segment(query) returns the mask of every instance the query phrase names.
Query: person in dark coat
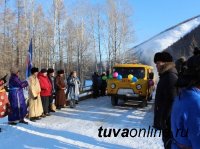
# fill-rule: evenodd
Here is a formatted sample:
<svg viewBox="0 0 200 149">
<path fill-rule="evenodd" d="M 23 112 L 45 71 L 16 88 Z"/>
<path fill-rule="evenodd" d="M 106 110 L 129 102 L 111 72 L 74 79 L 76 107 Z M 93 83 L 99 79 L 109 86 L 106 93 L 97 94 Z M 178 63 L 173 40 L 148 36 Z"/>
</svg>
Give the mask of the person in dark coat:
<svg viewBox="0 0 200 149">
<path fill-rule="evenodd" d="M 178 96 L 176 98 L 174 103 L 173 104 L 171 116 L 171 125 L 173 137 L 172 149 L 199 149 L 200 147 L 200 55 L 195 55 L 188 59 L 187 64 L 187 69 L 184 71 L 183 76 L 185 76 L 178 79 L 183 79 L 183 80 L 179 82 L 186 82 L 185 86 L 183 87 L 182 85 L 177 87 L 182 87 L 182 89 Z"/>
<path fill-rule="evenodd" d="M 173 58 L 172 57 L 169 53 L 165 52 L 160 52 L 162 53 L 156 53 L 154 57 L 154 63 L 156 64 L 157 70 L 159 74 L 159 81 L 157 85 L 155 100 L 154 117 L 154 125 L 153 123 L 154 128 L 162 130 L 162 139 L 164 143 L 164 148 L 166 149 L 170 149 L 171 147 L 171 127 L 170 122 L 171 110 L 174 97 L 177 95 L 176 84 L 178 77 L 177 71 L 173 62 Z"/>
<path fill-rule="evenodd" d="M 101 78 L 102 74 L 98 73 L 98 93 L 99 97 L 101 94 L 102 80 L 102 76 Z"/>
<path fill-rule="evenodd" d="M 194 47 L 193 55 L 195 56 L 200 55 L 200 51 L 199 47 Z"/>
<path fill-rule="evenodd" d="M 106 95 L 106 88 L 107 88 L 107 79 L 105 79 L 105 78 L 108 78 L 106 77 L 106 73 L 105 72 L 102 73 L 102 75 L 101 75 L 101 81 L 103 82 L 101 83 L 101 96 L 105 96 Z M 104 77 L 105 77 L 105 78 Z"/>
<path fill-rule="evenodd" d="M 51 95 L 49 98 L 49 108 L 50 112 L 55 112 L 55 108 L 56 109 L 54 102 L 55 104 L 55 96 L 56 92 L 55 88 L 55 84 L 54 69 L 53 68 L 49 68 L 47 71 L 48 77 L 52 86 L 52 90 Z"/>
<path fill-rule="evenodd" d="M 93 98 L 97 98 L 99 95 L 99 91 L 98 80 L 98 76 L 97 72 L 94 72 L 93 77 L 92 75 L 92 79 L 93 85 L 92 83 L 93 94 Z"/>
<path fill-rule="evenodd" d="M 24 121 L 24 119 L 27 114 L 27 107 L 23 91 L 23 87 L 24 88 L 28 87 L 28 82 L 26 81 L 21 81 L 19 78 L 19 74 L 20 72 L 18 68 L 14 67 L 11 70 L 11 76 L 9 80 L 9 93 L 8 97 L 10 102 L 11 108 L 11 112 L 8 116 L 8 118 L 9 124 L 14 125 L 16 125 L 16 122 L 19 121 L 21 123 L 28 124 L 28 122 Z"/>
<path fill-rule="evenodd" d="M 186 68 L 186 58 L 185 57 L 181 57 L 175 62 L 177 71 L 179 76 L 183 73 Z"/>
<path fill-rule="evenodd" d="M 55 82 L 56 86 L 56 98 L 55 102 L 57 109 L 60 109 L 65 107 L 66 105 L 66 99 L 65 94 L 66 84 L 65 86 L 63 75 L 64 77 L 64 70 L 59 70 L 57 73 L 56 80 L 56 84 Z"/>
</svg>

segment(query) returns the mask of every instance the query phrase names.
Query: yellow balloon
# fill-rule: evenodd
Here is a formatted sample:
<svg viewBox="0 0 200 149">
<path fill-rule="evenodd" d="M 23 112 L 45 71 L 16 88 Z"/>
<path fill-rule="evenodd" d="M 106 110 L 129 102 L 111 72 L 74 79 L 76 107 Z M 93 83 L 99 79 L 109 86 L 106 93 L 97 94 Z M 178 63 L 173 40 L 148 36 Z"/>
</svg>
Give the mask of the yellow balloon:
<svg viewBox="0 0 200 149">
<path fill-rule="evenodd" d="M 128 77 L 129 80 L 132 80 L 133 76 L 132 74 L 129 74 Z"/>
</svg>

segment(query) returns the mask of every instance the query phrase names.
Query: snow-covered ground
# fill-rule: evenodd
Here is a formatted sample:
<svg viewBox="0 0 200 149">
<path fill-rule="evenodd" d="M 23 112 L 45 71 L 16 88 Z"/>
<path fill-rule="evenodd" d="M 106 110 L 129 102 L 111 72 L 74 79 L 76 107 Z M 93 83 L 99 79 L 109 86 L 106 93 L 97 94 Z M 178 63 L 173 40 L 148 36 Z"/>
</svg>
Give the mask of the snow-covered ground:
<svg viewBox="0 0 200 149">
<path fill-rule="evenodd" d="M 98 148 L 121 149 L 129 148 L 138 149 L 163 149 L 162 144 L 161 137 L 143 137 L 139 136 L 131 137 L 121 137 L 121 130 L 118 137 L 114 137 L 112 133 L 111 137 L 99 137 L 99 132 L 98 130 L 100 127 L 105 128 L 119 129 L 123 129 L 127 128 L 129 130 L 135 129 L 132 131 L 132 135 L 136 134 L 136 130 L 144 128 L 148 129 L 148 127 L 152 125 L 153 116 L 152 103 L 148 105 L 148 107 L 142 109 L 136 106 L 129 106 L 131 105 L 124 106 L 112 107 L 110 103 L 110 97 L 101 97 L 97 99 L 88 99 L 80 102 L 75 109 L 66 108 L 52 114 L 52 116 L 48 117 L 36 122 L 30 122 L 29 120 L 29 125 L 19 124 L 15 126 L 9 126 L 7 123 L 7 117 L 0 120 L 0 127 L 2 128 L 2 132 L 0 134 L 0 149 L 19 149 L 24 148 L 33 149 L 51 149 L 55 148 L 59 149 L 70 148 L 68 149 L 85 148 Z"/>
</svg>

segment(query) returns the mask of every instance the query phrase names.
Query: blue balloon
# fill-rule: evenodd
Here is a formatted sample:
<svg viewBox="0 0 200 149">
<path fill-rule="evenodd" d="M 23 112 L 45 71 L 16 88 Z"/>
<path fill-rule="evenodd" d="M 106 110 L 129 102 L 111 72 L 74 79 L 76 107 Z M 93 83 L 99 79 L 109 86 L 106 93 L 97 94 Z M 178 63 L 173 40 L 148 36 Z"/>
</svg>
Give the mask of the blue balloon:
<svg viewBox="0 0 200 149">
<path fill-rule="evenodd" d="M 132 80 L 132 82 L 137 82 L 139 80 L 135 77 L 133 77 Z"/>
<path fill-rule="evenodd" d="M 122 80 L 122 75 L 118 75 L 117 79 L 120 80 Z"/>
</svg>

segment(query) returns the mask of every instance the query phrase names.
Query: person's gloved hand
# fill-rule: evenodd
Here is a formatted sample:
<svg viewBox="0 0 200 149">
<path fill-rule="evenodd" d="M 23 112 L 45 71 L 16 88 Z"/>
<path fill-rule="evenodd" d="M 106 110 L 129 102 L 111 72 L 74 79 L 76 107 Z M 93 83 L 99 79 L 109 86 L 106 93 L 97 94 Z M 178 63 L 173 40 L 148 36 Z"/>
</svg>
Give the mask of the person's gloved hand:
<svg viewBox="0 0 200 149">
<path fill-rule="evenodd" d="M 35 99 L 33 100 L 35 100 L 39 97 L 37 96 L 33 98 Z"/>
</svg>

